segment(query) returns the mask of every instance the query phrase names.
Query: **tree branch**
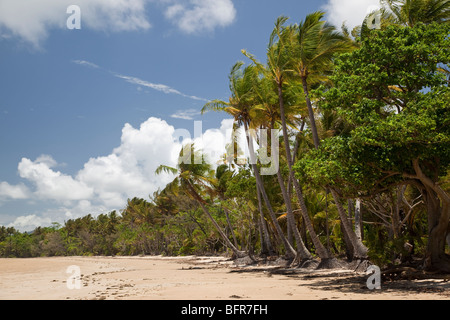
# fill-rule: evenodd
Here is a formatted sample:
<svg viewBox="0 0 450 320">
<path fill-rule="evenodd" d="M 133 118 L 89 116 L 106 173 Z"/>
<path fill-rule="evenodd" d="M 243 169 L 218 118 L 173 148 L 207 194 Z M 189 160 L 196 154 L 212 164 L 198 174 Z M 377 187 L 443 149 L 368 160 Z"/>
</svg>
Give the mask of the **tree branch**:
<svg viewBox="0 0 450 320">
<path fill-rule="evenodd" d="M 420 167 L 418 158 L 417 158 L 413 160 L 413 166 L 418 178 L 422 183 L 430 188 L 437 193 L 441 200 L 447 203 L 450 203 L 450 197 L 440 186 L 435 183 L 428 177 L 423 173 L 421 168 Z"/>
</svg>

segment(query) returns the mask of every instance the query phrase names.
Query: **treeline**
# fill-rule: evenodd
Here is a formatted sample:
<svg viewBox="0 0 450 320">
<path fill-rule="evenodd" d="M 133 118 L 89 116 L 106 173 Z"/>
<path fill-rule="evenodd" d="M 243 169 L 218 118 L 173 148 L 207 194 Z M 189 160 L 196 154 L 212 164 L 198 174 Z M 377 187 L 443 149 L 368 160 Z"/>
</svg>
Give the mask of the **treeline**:
<svg viewBox="0 0 450 320">
<path fill-rule="evenodd" d="M 165 254 L 170 255 L 232 253 L 235 257 L 284 256 L 297 266 L 319 263 L 323 267 L 339 266 L 338 258 L 346 258 L 363 267 L 369 260 L 381 266 L 408 263 L 431 270 L 450 271 L 450 258 L 446 241 L 450 241 L 450 109 L 449 105 L 450 59 L 450 0 L 410 0 L 405 1 L 381 1 L 385 7 L 376 14 L 376 24 L 369 19 L 350 32 L 344 26 L 341 31 L 324 21 L 324 12 L 311 13 L 298 24 L 288 24 L 288 17 L 279 17 L 270 36 L 265 63 L 243 49 L 247 63 L 237 62 L 230 71 L 230 97 L 228 101 L 214 100 L 207 103 L 201 111 L 222 111 L 234 119 L 236 128 L 241 128 L 246 136 L 249 159 L 242 159 L 237 137 L 228 147 L 222 164 L 215 170 L 192 144 L 184 145 L 177 168 L 161 165 L 155 173 L 168 172 L 175 176 L 174 180 L 149 200 L 131 199 L 123 212 L 66 221 L 64 225 L 37 229 L 29 234 L 3 228 L 0 234 L 0 256 L 18 256 L 104 254 L 109 255 Z M 281 130 L 278 150 L 279 170 L 271 175 L 261 174 L 268 165 L 256 162 L 256 155 L 273 152 L 260 142 L 263 130 Z"/>
<path fill-rule="evenodd" d="M 115 211 L 95 217 L 88 215 L 80 218 L 67 220 L 63 225 L 55 223 L 50 227 L 39 227 L 31 232 L 20 232 L 11 227 L 0 227 L 0 257 L 26 258 L 47 256 L 120 255 L 213 255 L 231 253 L 218 235 L 214 226 L 191 197 L 182 192 L 174 194 L 171 190 L 164 190 L 154 194 L 150 201 L 137 198 L 129 200 L 126 208 L 119 213 Z M 261 255 L 279 255 L 285 252 L 275 226 L 266 215 L 262 222 L 258 210 L 258 200 L 256 194 L 256 182 L 249 167 L 243 164 L 236 172 L 227 165 L 220 165 L 214 173 L 217 178 L 214 193 L 212 189 L 206 204 L 212 216 L 232 243 L 243 251 Z M 355 226 L 355 216 L 361 225 L 360 234 L 364 242 L 370 249 L 369 254 L 371 261 L 384 265 L 402 262 L 424 254 L 426 246 L 427 222 L 425 206 L 419 200 L 401 205 L 399 214 L 404 220 L 397 235 L 391 223 L 386 223 L 396 200 L 396 194 L 388 198 L 379 198 L 358 204 L 350 200 L 345 203 L 351 222 Z M 305 200 L 314 228 L 318 232 L 320 240 L 334 256 L 352 257 L 344 239 L 338 212 L 330 194 L 323 190 L 310 188 L 305 193 Z M 288 232 L 288 223 L 279 185 L 274 176 L 264 176 L 265 189 L 277 214 L 277 221 L 290 242 L 294 245 L 292 232 Z M 307 249 L 314 253 L 314 246 L 307 233 L 300 213 L 296 210 L 295 218 Z M 413 199 L 412 189 L 404 191 L 406 198 Z M 268 233 L 268 241 L 263 239 L 263 223 Z"/>
<path fill-rule="evenodd" d="M 0 227 L 0 257 L 6 258 L 10 257 L 25 258 L 48 256 L 64 256 L 103 255 L 107 256 L 122 255 L 166 255 L 170 256 L 181 255 L 208 255 L 224 253 L 224 247 L 218 239 L 208 222 L 188 197 L 184 196 L 177 196 L 176 204 L 172 196 L 165 196 L 159 193 L 157 203 L 135 198 L 128 201 L 127 208 L 120 213 L 114 211 L 94 217 L 90 214 L 81 218 L 68 220 L 63 225 L 55 223 L 50 227 L 39 227 L 31 232 L 20 232 L 13 228 Z M 217 212 L 217 220 L 222 221 L 221 212 Z"/>
</svg>

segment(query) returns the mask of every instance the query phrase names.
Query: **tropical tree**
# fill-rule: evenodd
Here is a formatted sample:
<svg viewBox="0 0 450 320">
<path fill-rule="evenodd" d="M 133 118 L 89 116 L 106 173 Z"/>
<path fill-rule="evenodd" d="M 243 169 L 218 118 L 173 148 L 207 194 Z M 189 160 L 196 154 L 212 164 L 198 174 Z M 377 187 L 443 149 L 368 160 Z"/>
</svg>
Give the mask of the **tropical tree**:
<svg viewBox="0 0 450 320">
<path fill-rule="evenodd" d="M 159 166 L 156 171 L 156 174 L 160 174 L 164 172 L 171 174 L 177 175 L 175 179 L 167 186 L 172 192 L 177 193 L 180 189 L 185 191 L 190 196 L 198 203 L 205 214 L 207 216 L 214 226 L 224 242 L 233 252 L 239 259 L 248 256 L 245 252 L 240 251 L 229 239 L 222 230 L 220 226 L 216 221 L 209 211 L 206 205 L 206 201 L 202 198 L 201 194 L 210 192 L 211 194 L 213 191 L 212 185 L 216 183 L 211 169 L 211 165 L 205 161 L 200 151 L 196 150 L 193 144 L 186 144 L 180 152 L 179 162 L 177 168 L 175 168 L 164 165 Z M 201 159 L 201 163 L 194 163 L 196 159 Z"/>
<path fill-rule="evenodd" d="M 254 79 L 254 91 L 256 95 L 255 105 L 255 117 L 253 121 L 265 129 L 274 130 L 279 128 L 280 118 L 280 109 L 278 106 L 278 94 L 277 88 L 272 80 L 264 76 L 268 72 L 263 69 L 260 77 Z M 288 239 L 290 234 L 293 233 L 297 246 L 298 261 L 293 263 L 300 263 L 312 258 L 311 254 L 306 247 L 302 239 L 294 217 L 292 203 L 281 172 L 281 166 L 278 164 L 277 178 L 286 208 L 288 225 Z M 298 101 L 298 99 L 293 99 L 287 107 L 285 111 L 286 124 L 295 128 L 296 124 L 300 121 L 299 116 L 302 110 L 303 101 Z M 281 158 L 278 154 L 278 161 L 281 165 Z"/>
<path fill-rule="evenodd" d="M 310 90 L 310 83 L 316 83 L 320 81 L 325 81 L 332 72 L 334 67 L 333 59 L 338 54 L 349 52 L 355 48 L 350 38 L 346 35 L 337 31 L 334 26 L 322 20 L 324 12 L 318 11 L 306 16 L 305 20 L 301 22 L 298 28 L 298 49 L 294 51 L 294 69 L 296 74 L 300 77 L 302 84 L 308 111 L 311 129 L 315 148 L 319 147 L 320 141 L 314 112 L 309 92 Z M 349 245 L 352 246 L 351 251 L 354 251 L 354 257 L 361 259 L 366 259 L 368 250 L 356 236 L 354 232 L 342 205 L 338 194 L 334 188 L 330 185 L 330 190 L 339 212 L 344 233 Z"/>
<path fill-rule="evenodd" d="M 439 70 L 441 66 L 449 67 L 450 58 L 448 53 L 450 24 L 419 24 L 413 27 L 390 26 L 385 30 L 374 30 L 369 37 L 362 40 L 361 48 L 349 54 L 342 55 L 336 63 L 336 71 L 332 78 L 334 86 L 322 94 L 321 103 L 323 108 L 335 110 L 355 127 L 350 134 L 326 139 L 317 151 L 309 154 L 297 164 L 296 171 L 308 180 L 338 186 L 341 194 L 350 197 L 355 196 L 370 197 L 396 186 L 408 184 L 420 191 L 427 209 L 428 221 L 428 244 L 426 250 L 425 267 L 450 271 L 450 259 L 445 253 L 445 240 L 450 217 L 450 195 L 441 185 L 448 172 L 450 161 L 449 102 L 450 96 L 447 79 Z"/>
<path fill-rule="evenodd" d="M 253 142 L 253 138 L 250 132 L 250 127 L 258 126 L 252 119 L 252 114 L 254 114 L 255 103 L 254 85 L 258 78 L 259 74 L 258 69 L 252 65 L 243 68 L 243 62 L 238 62 L 233 66 L 229 76 L 231 96 L 228 102 L 220 100 L 214 100 L 206 104 L 202 109 L 202 114 L 208 111 L 218 111 L 225 112 L 232 116 L 239 125 L 244 127 L 246 135 L 251 164 L 256 180 L 258 197 L 260 194 L 268 210 L 273 223 L 282 242 L 288 256 L 292 256 L 296 255 L 296 251 L 292 247 L 287 240 L 277 220 L 273 209 L 266 192 L 264 186 L 256 161 L 256 157 Z M 262 217 L 262 205 L 260 212 Z"/>
<path fill-rule="evenodd" d="M 292 75 L 292 61 L 293 35 L 295 35 L 295 27 L 290 26 L 286 27 L 284 25 L 288 19 L 287 17 L 279 17 L 276 22 L 272 34 L 271 34 L 267 52 L 267 67 L 258 62 L 254 56 L 243 50 L 244 55 L 251 59 L 264 75 L 273 81 L 276 85 L 278 96 L 278 100 L 286 155 L 286 160 L 288 164 L 290 178 L 293 182 L 305 224 L 316 249 L 318 256 L 324 261 L 324 265 L 330 260 L 331 256 L 321 242 L 315 231 L 306 207 L 302 190 L 296 178 L 292 169 L 293 163 L 290 148 L 289 136 L 287 126 L 285 106 L 283 93 L 283 89 L 287 81 Z"/>
<path fill-rule="evenodd" d="M 293 47 L 295 51 L 292 53 L 294 73 L 300 77 L 304 93 L 309 115 L 312 134 L 315 147 L 318 148 L 320 141 L 315 119 L 315 115 L 310 96 L 310 91 L 311 85 L 320 81 L 326 80 L 333 70 L 333 58 L 336 54 L 348 52 L 355 48 L 350 38 L 342 33 L 337 31 L 335 27 L 323 20 L 325 12 L 318 11 L 306 16 L 305 20 L 300 22 L 298 29 L 298 45 Z"/>
<path fill-rule="evenodd" d="M 221 201 L 221 206 L 224 210 L 227 222 L 228 227 L 232 235 L 235 247 L 238 247 L 237 239 L 230 220 L 230 213 L 228 207 L 224 203 L 226 199 L 225 195 L 227 187 L 227 183 L 231 178 L 233 176 L 233 172 L 229 170 L 228 166 L 224 164 L 217 167 L 215 174 L 215 176 L 217 183 L 213 186 L 215 192 L 218 196 L 222 202 Z"/>
</svg>

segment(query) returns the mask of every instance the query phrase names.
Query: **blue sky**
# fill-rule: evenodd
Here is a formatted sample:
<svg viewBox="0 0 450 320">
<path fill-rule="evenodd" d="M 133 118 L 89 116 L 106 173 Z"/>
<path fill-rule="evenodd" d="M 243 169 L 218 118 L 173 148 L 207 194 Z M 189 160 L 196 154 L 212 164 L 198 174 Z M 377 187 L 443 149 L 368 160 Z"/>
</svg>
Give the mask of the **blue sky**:
<svg viewBox="0 0 450 320">
<path fill-rule="evenodd" d="M 180 146 L 171 138 L 175 129 L 186 129 L 193 133 L 195 119 L 202 122 L 202 130 L 208 141 L 220 140 L 231 125 L 224 115 L 211 113 L 201 116 L 198 112 L 207 100 L 228 98 L 228 73 L 234 63 L 245 59 L 239 50 L 246 49 L 263 61 L 267 42 L 275 20 L 280 15 L 288 15 L 295 24 L 311 12 L 327 8 L 329 20 L 339 25 L 346 19 L 351 27 L 362 20 L 369 6 L 379 2 L 371 0 L 324 0 L 320 1 L 278 0 L 113 0 L 108 2 L 97 0 L 0 0 L 0 224 L 26 230 L 55 221 L 59 222 L 91 213 L 95 214 L 125 207 L 127 197 L 147 197 L 170 180 L 168 176 L 155 177 L 153 173 L 158 164 L 173 164 Z M 68 30 L 66 9 L 73 3 L 81 8 L 81 30 Z"/>
</svg>

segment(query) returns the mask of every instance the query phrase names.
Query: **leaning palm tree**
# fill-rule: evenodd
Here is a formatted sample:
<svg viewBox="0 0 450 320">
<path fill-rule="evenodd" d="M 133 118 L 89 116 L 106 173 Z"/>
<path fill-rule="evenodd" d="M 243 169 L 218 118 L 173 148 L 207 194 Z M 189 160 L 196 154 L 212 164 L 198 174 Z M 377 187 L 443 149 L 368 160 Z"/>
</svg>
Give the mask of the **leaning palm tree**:
<svg viewBox="0 0 450 320">
<path fill-rule="evenodd" d="M 297 50 L 294 50 L 293 65 L 296 74 L 301 79 L 308 109 L 310 124 L 315 148 L 319 148 L 320 143 L 316 121 L 314 112 L 309 94 L 309 79 L 316 81 L 324 81 L 333 69 L 333 58 L 336 54 L 349 52 L 355 48 L 349 37 L 338 32 L 335 27 L 322 20 L 325 13 L 319 11 L 308 15 L 300 24 L 298 28 L 299 32 Z M 350 240 L 355 257 L 362 260 L 367 259 L 367 255 L 368 249 L 363 244 L 361 240 L 357 238 L 348 219 L 346 212 L 340 202 L 340 198 L 336 189 L 330 186 L 330 190 L 336 204 L 341 220 L 344 232 Z"/>
<path fill-rule="evenodd" d="M 166 188 L 170 189 L 172 192 L 177 193 L 181 188 L 187 195 L 191 197 L 198 203 L 205 214 L 210 220 L 226 245 L 231 249 L 237 258 L 242 258 L 248 256 L 248 254 L 239 250 L 236 247 L 225 234 L 220 226 L 213 217 L 206 206 L 206 202 L 201 195 L 203 192 L 212 193 L 213 191 L 212 185 L 215 181 L 211 167 L 203 158 L 200 152 L 196 151 L 193 144 L 186 144 L 180 153 L 180 160 L 177 168 L 175 168 L 164 165 L 159 166 L 156 171 L 156 174 L 160 174 L 163 172 L 176 175 L 176 177 Z M 201 163 L 194 163 L 193 159 L 202 159 Z M 187 159 L 192 161 L 181 161 L 181 159 L 185 160 Z"/>
<path fill-rule="evenodd" d="M 311 84 L 318 81 L 326 79 L 333 69 L 333 58 L 336 54 L 348 52 L 354 49 L 353 43 L 349 37 L 337 31 L 334 26 L 322 20 L 325 14 L 324 12 L 318 11 L 306 16 L 305 20 L 301 22 L 298 27 L 298 41 L 297 45 L 293 46 L 294 50 L 292 55 L 294 72 L 300 77 L 302 84 L 309 115 L 312 134 L 315 147 L 318 148 L 319 144 L 319 138 L 315 120 L 315 116 L 309 93 Z"/>
<path fill-rule="evenodd" d="M 254 113 L 255 117 L 254 121 L 262 127 L 272 130 L 279 127 L 280 117 L 280 111 L 278 107 L 278 96 L 276 88 L 272 80 L 267 77 L 262 76 L 255 79 L 254 84 L 254 89 L 256 96 L 256 104 Z M 280 188 L 286 208 L 287 214 L 286 213 L 288 230 L 293 233 L 297 246 L 297 259 L 293 263 L 295 264 L 304 262 L 312 259 L 312 256 L 306 247 L 302 239 L 298 228 L 296 224 L 291 201 L 281 173 L 281 169 L 278 165 L 277 177 Z M 288 105 L 287 119 L 286 123 L 293 128 L 298 121 L 299 121 L 298 116 L 303 106 L 296 103 Z"/>
<path fill-rule="evenodd" d="M 283 90 L 286 83 L 292 75 L 293 71 L 292 66 L 292 55 L 293 43 L 292 38 L 296 28 L 283 26 L 288 19 L 287 17 L 281 17 L 276 20 L 275 27 L 270 38 L 267 55 L 268 61 L 267 67 L 258 62 L 254 56 L 243 50 L 243 54 L 253 61 L 263 74 L 275 83 L 277 87 L 280 116 L 283 132 L 284 143 L 290 178 L 293 182 L 304 222 L 307 229 L 313 242 L 316 252 L 323 262 L 323 265 L 326 266 L 332 257 L 328 251 L 321 242 L 314 228 L 308 213 L 302 190 L 297 180 L 294 175 L 287 125 Z"/>
<path fill-rule="evenodd" d="M 259 75 L 257 68 L 252 65 L 243 68 L 243 62 L 238 62 L 233 66 L 229 77 L 230 81 L 230 86 L 231 96 L 228 102 L 220 100 L 214 100 L 207 103 L 202 109 L 202 114 L 208 111 L 216 111 L 225 112 L 233 117 L 235 122 L 240 126 L 243 125 L 246 134 L 252 169 L 255 176 L 257 189 L 258 199 L 260 194 L 265 204 L 277 232 L 282 241 L 287 256 L 292 257 L 296 255 L 296 251 L 292 247 L 287 240 L 277 220 L 273 209 L 266 192 L 264 186 L 259 170 L 256 164 L 256 157 L 253 143 L 253 139 L 250 135 L 250 127 L 254 127 L 255 123 L 252 120 L 252 115 L 255 104 L 255 98 L 253 86 Z M 259 214 L 263 215 L 261 209 Z"/>
</svg>

